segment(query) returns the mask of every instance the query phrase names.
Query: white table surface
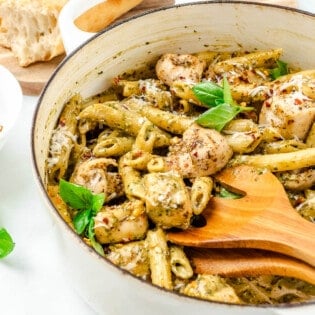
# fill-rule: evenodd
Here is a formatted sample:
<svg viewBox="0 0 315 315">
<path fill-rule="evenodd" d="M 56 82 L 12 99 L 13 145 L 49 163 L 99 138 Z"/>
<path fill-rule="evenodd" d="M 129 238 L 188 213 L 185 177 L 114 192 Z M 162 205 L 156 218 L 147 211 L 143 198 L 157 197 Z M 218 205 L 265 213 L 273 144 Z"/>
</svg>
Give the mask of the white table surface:
<svg viewBox="0 0 315 315">
<path fill-rule="evenodd" d="M 0 260 L 0 314 L 9 315 L 95 315 L 94 311 L 81 300 L 74 290 L 65 280 L 62 273 L 62 268 L 57 249 L 56 228 L 38 193 L 32 170 L 30 136 L 33 113 L 36 106 L 37 97 L 24 96 L 23 103 L 23 108 L 16 125 L 0 153 L 0 225 L 8 229 L 16 244 L 14 250 L 7 258 Z"/>
</svg>

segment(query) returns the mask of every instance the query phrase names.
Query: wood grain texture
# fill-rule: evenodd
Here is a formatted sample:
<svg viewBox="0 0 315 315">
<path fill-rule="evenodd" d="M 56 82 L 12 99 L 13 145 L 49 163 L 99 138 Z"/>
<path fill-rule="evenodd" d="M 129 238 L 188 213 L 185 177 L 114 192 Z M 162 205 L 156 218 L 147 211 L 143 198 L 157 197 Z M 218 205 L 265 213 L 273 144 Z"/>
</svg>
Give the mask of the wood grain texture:
<svg viewBox="0 0 315 315">
<path fill-rule="evenodd" d="M 229 188 L 233 188 L 243 192 L 245 196 L 239 199 L 228 199 L 213 197 L 208 206 L 202 213 L 208 224 L 202 227 L 193 227 L 181 232 L 168 232 L 168 240 L 178 244 L 192 247 L 215 248 L 250 248 L 268 250 L 294 257 L 315 266 L 315 225 L 304 219 L 293 209 L 281 183 L 270 171 L 261 172 L 253 167 L 242 165 L 234 168 L 229 168 L 218 174 L 217 179 Z"/>
<path fill-rule="evenodd" d="M 212 274 L 230 277 L 269 275 L 274 275 L 292 277 L 303 280 L 315 285 L 315 268 L 299 260 L 284 255 L 269 251 L 249 249 L 225 249 L 187 248 L 185 251 L 192 263 L 195 272 L 199 274 Z"/>
<path fill-rule="evenodd" d="M 39 95 L 50 77 L 56 68 L 58 66 L 65 56 L 65 55 L 59 56 L 48 62 L 40 62 L 36 63 L 24 68 L 19 66 L 16 59 L 13 55 L 10 50 L 0 47 L 0 64 L 4 66 L 10 70 L 15 76 L 20 83 L 23 91 L 24 95 Z M 143 12 L 147 10 L 160 7 L 169 5 L 174 4 L 174 0 L 144 0 L 141 4 L 125 14 L 119 19 L 122 19 Z"/>
</svg>

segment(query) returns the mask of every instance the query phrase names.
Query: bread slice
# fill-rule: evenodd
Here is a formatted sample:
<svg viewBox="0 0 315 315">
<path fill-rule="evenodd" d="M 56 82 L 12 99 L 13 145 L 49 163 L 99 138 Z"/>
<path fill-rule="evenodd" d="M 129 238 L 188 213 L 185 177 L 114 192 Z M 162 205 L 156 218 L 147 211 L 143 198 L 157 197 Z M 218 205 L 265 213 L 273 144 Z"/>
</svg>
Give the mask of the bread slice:
<svg viewBox="0 0 315 315">
<path fill-rule="evenodd" d="M 5 47 L 11 49 L 15 57 L 17 57 L 19 65 L 25 67 L 38 61 L 47 61 L 65 52 L 57 23 L 58 16 L 60 11 L 68 0 L 0 0 L 0 45 Z"/>
</svg>

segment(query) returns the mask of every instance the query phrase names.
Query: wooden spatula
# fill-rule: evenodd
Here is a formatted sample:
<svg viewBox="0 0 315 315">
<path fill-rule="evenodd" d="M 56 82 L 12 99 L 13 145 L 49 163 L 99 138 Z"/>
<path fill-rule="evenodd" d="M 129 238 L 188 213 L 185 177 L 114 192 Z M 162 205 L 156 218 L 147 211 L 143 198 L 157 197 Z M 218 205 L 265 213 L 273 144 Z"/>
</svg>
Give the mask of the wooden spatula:
<svg viewBox="0 0 315 315">
<path fill-rule="evenodd" d="M 293 209 L 282 185 L 276 177 L 269 171 L 261 170 L 245 165 L 225 169 L 216 177 L 219 181 L 234 190 L 242 191 L 245 196 L 239 199 L 226 199 L 213 197 L 206 210 L 202 213 L 208 223 L 200 228 L 192 227 L 184 231 L 168 233 L 168 238 L 171 242 L 192 247 L 225 248 L 247 248 L 262 249 L 281 253 L 304 261 L 314 267 L 315 263 L 315 225 L 305 220 Z"/>
<path fill-rule="evenodd" d="M 199 274 L 216 274 L 229 277 L 254 276 L 263 275 L 276 275 L 297 278 L 308 282 L 315 285 L 315 268 L 297 259 L 273 252 L 263 250 L 247 249 L 221 249 L 199 248 L 186 248 L 185 250 L 191 261 L 195 272 Z"/>
</svg>

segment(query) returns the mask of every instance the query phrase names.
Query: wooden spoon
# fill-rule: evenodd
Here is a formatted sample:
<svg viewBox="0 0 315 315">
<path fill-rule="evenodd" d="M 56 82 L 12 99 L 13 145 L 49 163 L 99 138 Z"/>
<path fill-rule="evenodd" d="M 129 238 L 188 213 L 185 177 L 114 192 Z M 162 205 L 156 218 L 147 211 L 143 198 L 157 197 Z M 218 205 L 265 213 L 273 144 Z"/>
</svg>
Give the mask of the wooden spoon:
<svg viewBox="0 0 315 315">
<path fill-rule="evenodd" d="M 230 277 L 252 276 L 265 275 L 274 275 L 298 278 L 314 285 L 315 285 L 315 268 L 297 259 L 273 252 L 261 250 L 249 249 L 224 249 L 186 248 L 185 250 L 191 261 L 195 272 L 199 274 L 215 274 Z"/>
<path fill-rule="evenodd" d="M 107 0 L 96 5 L 85 12 L 75 19 L 74 24 L 82 30 L 88 32 L 98 32 L 105 28 L 119 17 L 141 3 L 144 0 Z"/>
<path fill-rule="evenodd" d="M 293 209 L 282 185 L 279 181 L 271 172 L 266 170 L 262 171 L 250 166 L 242 165 L 226 169 L 217 176 L 218 181 L 235 190 L 241 191 L 246 195 L 239 199 L 226 199 L 213 197 L 208 206 L 202 213 L 208 223 L 201 228 L 193 227 L 183 231 L 168 233 L 168 238 L 171 242 L 191 247 L 224 248 L 251 248 L 269 250 L 297 258 L 306 262 L 314 267 L 315 263 L 315 225 L 305 220 Z"/>
</svg>

